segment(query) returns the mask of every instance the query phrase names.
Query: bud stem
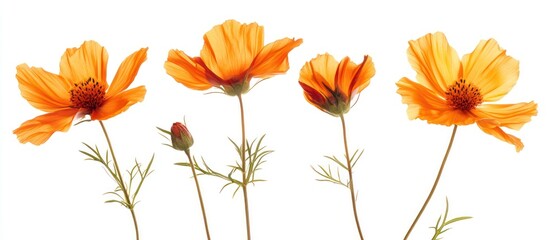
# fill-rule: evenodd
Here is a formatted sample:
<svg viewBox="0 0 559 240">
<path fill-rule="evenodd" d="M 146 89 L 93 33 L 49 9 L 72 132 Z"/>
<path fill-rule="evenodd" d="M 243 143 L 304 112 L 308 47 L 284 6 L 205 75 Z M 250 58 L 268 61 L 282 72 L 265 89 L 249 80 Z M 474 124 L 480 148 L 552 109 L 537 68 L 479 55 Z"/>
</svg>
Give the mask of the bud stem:
<svg viewBox="0 0 559 240">
<path fill-rule="evenodd" d="M 205 209 L 201 192 L 195 169 L 191 155 L 189 150 L 184 151 L 187 156 L 188 157 L 193 176 L 195 183 L 199 199 L 201 209 L 204 221 L 205 228 L 207 239 L 209 240 L 211 239 L 207 220 Z"/>
</svg>

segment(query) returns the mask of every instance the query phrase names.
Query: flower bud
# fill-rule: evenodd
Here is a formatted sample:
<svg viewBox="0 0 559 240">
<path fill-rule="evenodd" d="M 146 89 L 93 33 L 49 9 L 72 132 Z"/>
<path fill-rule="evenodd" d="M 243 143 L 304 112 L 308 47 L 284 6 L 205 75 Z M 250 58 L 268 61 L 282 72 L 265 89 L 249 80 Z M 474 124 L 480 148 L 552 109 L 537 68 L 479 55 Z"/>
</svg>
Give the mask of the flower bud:
<svg viewBox="0 0 559 240">
<path fill-rule="evenodd" d="M 187 150 L 193 145 L 194 141 L 192 136 L 185 125 L 179 122 L 176 122 L 172 125 L 171 130 L 171 135 L 172 147 L 177 150 L 185 151 Z"/>
</svg>

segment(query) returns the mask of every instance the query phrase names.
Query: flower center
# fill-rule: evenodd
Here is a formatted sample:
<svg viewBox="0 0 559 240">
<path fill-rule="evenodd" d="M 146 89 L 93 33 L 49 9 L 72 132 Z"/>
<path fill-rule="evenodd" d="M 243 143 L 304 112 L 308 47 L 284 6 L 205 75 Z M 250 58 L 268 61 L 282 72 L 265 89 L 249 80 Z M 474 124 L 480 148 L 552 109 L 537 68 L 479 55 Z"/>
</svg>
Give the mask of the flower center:
<svg viewBox="0 0 559 240">
<path fill-rule="evenodd" d="M 87 80 L 80 83 L 74 83 L 74 88 L 70 90 L 71 100 L 73 107 L 78 108 L 84 108 L 89 110 L 93 110 L 99 107 L 103 102 L 105 94 L 105 86 L 99 84 L 96 80 L 92 78 L 88 78 Z"/>
<path fill-rule="evenodd" d="M 475 107 L 483 102 L 483 98 L 478 87 L 470 83 L 466 83 L 465 79 L 461 79 L 452 84 L 445 93 L 445 96 L 447 103 L 450 107 L 464 111 L 468 111 L 474 109 Z"/>
</svg>

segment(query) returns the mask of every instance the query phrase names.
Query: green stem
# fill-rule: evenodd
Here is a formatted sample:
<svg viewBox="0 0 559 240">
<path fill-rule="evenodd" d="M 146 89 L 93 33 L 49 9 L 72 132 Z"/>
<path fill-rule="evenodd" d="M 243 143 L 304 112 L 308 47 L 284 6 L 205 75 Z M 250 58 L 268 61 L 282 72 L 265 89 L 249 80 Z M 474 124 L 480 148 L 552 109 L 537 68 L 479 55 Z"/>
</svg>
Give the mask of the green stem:
<svg viewBox="0 0 559 240">
<path fill-rule="evenodd" d="M 404 240 L 407 240 L 411 233 L 414 227 L 420 218 L 422 214 L 429 202 L 437 186 L 441 176 L 451 148 L 453 144 L 454 139 L 457 129 L 457 125 L 454 125 L 453 131 L 446 151 L 445 155 L 443 159 L 439 170 L 436 178 L 429 194 L 418 214 L 409 229 L 404 238 Z"/>
<path fill-rule="evenodd" d="M 357 212 L 356 201 L 355 193 L 354 189 L 352 171 L 352 165 L 350 160 L 348 148 L 347 137 L 345 121 L 343 114 L 340 114 L 341 122 L 342 122 L 343 136 L 345 152 L 345 154 L 347 162 L 347 168 L 349 176 L 349 188 L 351 193 L 352 205 L 355 221 L 360 238 L 362 240 L 364 239 L 361 229 Z"/>
<path fill-rule="evenodd" d="M 116 158 L 114 152 L 111 142 L 105 127 L 102 121 L 99 121 L 100 124 L 107 141 L 110 152 L 112 156 L 115 169 L 116 172 L 119 179 L 117 179 L 118 183 L 124 194 L 124 196 L 127 206 L 131 213 L 135 229 L 136 239 L 137 240 L 139 240 L 139 230 L 137 221 L 136 216 L 134 211 L 134 207 L 133 203 L 131 203 L 129 194 L 124 183 Z"/>
<path fill-rule="evenodd" d="M 251 238 L 249 211 L 248 197 L 247 190 L 248 178 L 246 174 L 246 154 L 245 156 L 246 148 L 246 139 L 245 130 L 244 109 L 241 94 L 238 94 L 239 103 L 240 107 L 241 122 L 242 138 L 241 150 L 242 174 L 242 187 L 244 200 L 245 214 L 246 227 L 247 235 L 247 239 L 250 240 Z"/>
<path fill-rule="evenodd" d="M 188 157 L 193 176 L 195 182 L 198 195 L 201 209 L 203 217 L 207 239 L 209 240 L 211 239 L 208 225 L 207 220 L 205 209 L 201 192 L 198 181 L 197 176 L 191 155 L 189 150 L 185 150 L 185 152 Z"/>
</svg>

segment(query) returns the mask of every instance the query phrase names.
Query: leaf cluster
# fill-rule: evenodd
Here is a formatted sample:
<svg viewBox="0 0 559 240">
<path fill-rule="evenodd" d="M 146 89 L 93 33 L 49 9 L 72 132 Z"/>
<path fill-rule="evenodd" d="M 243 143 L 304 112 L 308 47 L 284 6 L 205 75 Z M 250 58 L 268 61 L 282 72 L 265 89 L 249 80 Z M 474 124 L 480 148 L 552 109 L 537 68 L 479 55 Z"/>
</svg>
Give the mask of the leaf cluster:
<svg viewBox="0 0 559 240">
<path fill-rule="evenodd" d="M 169 141 L 171 141 L 171 132 L 162 128 L 158 127 L 156 127 L 160 132 L 159 134 L 165 138 Z M 165 143 L 163 143 L 163 145 L 168 146 L 174 149 L 174 148 L 171 144 Z M 184 120 L 183 121 L 184 123 Z"/>
<path fill-rule="evenodd" d="M 433 228 L 435 231 L 434 236 L 433 234 L 432 240 L 440 240 L 443 238 L 439 236 L 445 232 L 451 229 L 452 228 L 444 228 L 451 224 L 459 221 L 466 220 L 471 218 L 473 217 L 467 216 L 457 217 L 449 220 L 447 221 L 448 212 L 449 208 L 448 199 L 446 199 L 446 207 L 445 212 L 443 216 L 440 216 L 439 217 L 435 226 L 429 228 Z M 441 217 L 442 217 L 442 225 L 441 222 Z"/>
<path fill-rule="evenodd" d="M 151 159 L 146 167 L 143 170 L 140 163 L 136 160 L 134 165 L 131 170 L 127 170 L 127 179 L 124 179 L 118 171 L 119 171 L 114 159 L 112 161 L 109 157 L 108 151 L 105 151 L 105 155 L 101 154 L 97 146 L 93 147 L 85 143 L 82 143 L 87 147 L 89 151 L 80 150 L 81 153 L 88 157 L 84 160 L 89 160 L 101 163 L 108 174 L 115 182 L 118 186 L 112 191 L 107 192 L 104 194 L 113 196 L 114 198 L 104 201 L 107 203 L 118 203 L 129 209 L 133 209 L 138 202 L 136 199 L 145 180 L 153 171 L 151 168 L 154 158 L 153 154 Z"/>
<path fill-rule="evenodd" d="M 324 156 L 329 160 L 335 163 L 335 172 L 332 172 L 332 168 L 330 164 L 325 165 L 327 166 L 318 165 L 318 167 L 311 166 L 314 172 L 316 172 L 321 178 L 315 179 L 318 181 L 329 182 L 343 186 L 349 188 L 350 184 L 349 179 L 342 179 L 340 172 L 340 168 L 345 169 L 347 173 L 349 170 L 348 166 L 340 161 L 336 156 Z M 364 150 L 359 151 L 358 148 L 353 154 L 350 159 L 349 163 L 352 170 L 362 155 Z"/>
<path fill-rule="evenodd" d="M 229 140 L 234 146 L 239 156 L 239 160 L 235 161 L 235 165 L 227 165 L 230 169 L 228 173 L 224 174 L 214 170 L 209 166 L 202 157 L 201 165 L 193 156 L 193 165 L 199 176 L 200 175 L 206 175 L 220 178 L 228 182 L 221 188 L 220 192 L 228 186 L 236 186 L 233 196 L 235 195 L 240 188 L 249 184 L 254 184 L 257 182 L 266 181 L 263 179 L 256 178 L 256 172 L 261 169 L 261 165 L 267 161 L 263 158 L 274 151 L 268 150 L 262 144 L 265 134 L 262 137 L 255 139 L 251 142 L 247 140 L 245 143 L 245 157 L 243 160 L 242 145 L 235 143 L 230 137 Z M 180 162 L 174 164 L 181 166 L 191 167 L 189 162 Z"/>
</svg>

